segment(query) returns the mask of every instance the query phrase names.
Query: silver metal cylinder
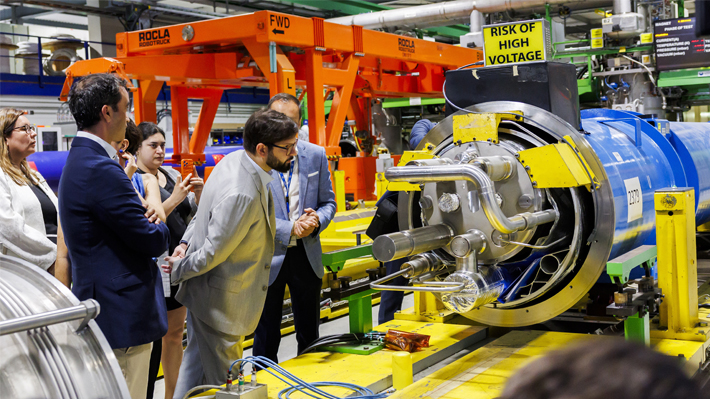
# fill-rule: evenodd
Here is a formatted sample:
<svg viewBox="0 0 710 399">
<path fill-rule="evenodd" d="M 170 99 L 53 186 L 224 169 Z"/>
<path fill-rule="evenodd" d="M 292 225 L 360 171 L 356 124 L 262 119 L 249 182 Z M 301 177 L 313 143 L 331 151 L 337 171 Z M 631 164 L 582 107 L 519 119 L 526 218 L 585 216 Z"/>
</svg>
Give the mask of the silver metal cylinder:
<svg viewBox="0 0 710 399">
<path fill-rule="evenodd" d="M 437 249 L 447 245 L 454 235 L 454 231 L 448 226 L 444 224 L 427 226 L 405 231 L 382 235 L 376 238 L 373 243 L 373 256 L 379 261 L 386 262 Z"/>
<path fill-rule="evenodd" d="M 466 258 L 474 252 L 479 253 L 485 251 L 487 241 L 484 233 L 476 229 L 472 229 L 465 233 L 457 236 L 452 239 L 449 246 L 453 255 L 459 258 Z"/>
<path fill-rule="evenodd" d="M 436 271 L 442 268 L 444 265 L 440 258 L 433 254 L 433 253 L 428 252 L 412 256 L 409 261 L 405 263 L 401 266 L 401 270 L 408 269 L 410 271 L 402 276 L 409 278 L 409 279 L 420 276 L 425 273 Z"/>
<path fill-rule="evenodd" d="M 470 31 L 471 33 L 475 33 L 482 32 L 482 27 L 484 24 L 484 18 L 483 14 L 479 11 L 477 10 L 473 10 L 470 15 Z"/>
<path fill-rule="evenodd" d="M 502 293 L 505 287 L 503 272 L 498 266 L 481 266 L 477 272 L 468 271 L 470 265 L 466 264 L 466 270 L 458 270 L 446 278 L 444 282 L 455 283 L 463 283 L 464 287 L 461 291 L 453 293 L 448 293 L 441 296 L 442 301 L 448 309 L 458 313 L 464 313 L 487 304 L 495 302 Z"/>
<path fill-rule="evenodd" d="M 540 270 L 544 273 L 550 275 L 556 273 L 559 269 L 566 254 L 566 250 L 565 253 L 559 254 L 550 254 L 543 256 L 540 260 Z"/>
<path fill-rule="evenodd" d="M 632 1 L 630 0 L 613 0 L 613 15 L 618 15 L 626 13 L 632 12 Z"/>
<path fill-rule="evenodd" d="M 556 211 L 552 210 L 517 215 L 509 218 L 504 214 L 497 202 L 495 188 L 488 174 L 478 167 L 470 164 L 458 164 L 456 165 L 430 166 L 407 166 L 390 168 L 385 172 L 385 176 L 388 181 L 402 181 L 416 183 L 465 180 L 471 182 L 476 186 L 481 204 L 485 214 L 493 227 L 502 233 L 508 234 L 533 227 L 543 223 L 554 221 L 557 216 Z"/>
<path fill-rule="evenodd" d="M 453 163 L 450 159 L 444 158 L 434 158 L 430 159 L 425 159 L 413 160 L 407 163 L 408 166 L 435 166 L 450 165 Z"/>
<path fill-rule="evenodd" d="M 89 299 L 76 306 L 26 316 L 0 322 L 0 336 L 28 330 L 81 319 L 88 320 L 96 318 L 100 311 L 99 303 L 93 299 Z M 85 326 L 86 322 L 81 324 Z"/>
<path fill-rule="evenodd" d="M 510 178 L 514 171 L 514 161 L 511 157 L 497 156 L 490 156 L 488 157 L 478 157 L 473 162 L 474 165 L 479 167 L 486 172 L 492 181 L 501 181 Z"/>
</svg>

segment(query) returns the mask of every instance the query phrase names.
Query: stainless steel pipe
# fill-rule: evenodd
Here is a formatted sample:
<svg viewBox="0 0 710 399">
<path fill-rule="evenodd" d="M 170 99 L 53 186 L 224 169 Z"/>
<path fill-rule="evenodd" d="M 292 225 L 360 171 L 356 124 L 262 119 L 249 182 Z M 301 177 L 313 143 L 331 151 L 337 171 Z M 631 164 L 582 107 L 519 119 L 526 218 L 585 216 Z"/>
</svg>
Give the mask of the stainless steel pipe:
<svg viewBox="0 0 710 399">
<path fill-rule="evenodd" d="M 478 167 L 470 164 L 459 164 L 428 167 L 418 166 L 390 167 L 385 173 L 385 178 L 391 182 L 401 181 L 413 183 L 418 183 L 465 180 L 471 182 L 476 186 L 481 204 L 485 214 L 494 228 L 502 233 L 507 234 L 526 229 L 556 220 L 557 214 L 555 210 L 549 210 L 532 213 L 523 213 L 510 218 L 506 217 L 497 203 L 495 188 L 488 174 Z"/>
<path fill-rule="evenodd" d="M 388 234 L 379 236 L 374 240 L 372 248 L 374 257 L 379 261 L 386 262 L 437 249 L 447 245 L 455 233 L 450 227 L 444 224 L 427 226 L 405 231 Z"/>
<path fill-rule="evenodd" d="M 478 230 L 472 229 L 465 233 L 457 236 L 453 238 L 450 244 L 451 253 L 458 258 L 463 258 L 467 257 L 473 253 L 480 253 L 485 251 L 487 242 L 485 234 Z"/>
<path fill-rule="evenodd" d="M 464 288 L 464 284 L 461 282 L 426 282 L 426 285 L 422 286 L 391 286 L 383 284 L 400 276 L 404 276 L 411 272 L 413 268 L 409 267 L 370 283 L 370 288 L 373 289 L 383 291 L 415 291 L 422 292 L 445 293 L 455 293 L 460 291 Z"/>
<path fill-rule="evenodd" d="M 401 266 L 401 270 L 410 269 L 410 271 L 403 276 L 409 279 L 420 276 L 425 273 L 430 272 L 434 272 L 440 270 L 444 265 L 440 258 L 433 254 L 433 253 L 428 252 L 412 256 L 409 261 L 405 263 Z"/>
<path fill-rule="evenodd" d="M 505 180 L 511 177 L 514 171 L 514 161 L 511 157 L 497 156 L 491 156 L 487 157 L 477 157 L 471 163 L 486 172 L 492 181 L 500 181 Z"/>
<path fill-rule="evenodd" d="M 63 309 L 60 309 L 32 315 L 20 317 L 0 322 L 0 336 L 66 322 L 76 320 L 83 319 L 85 322 L 81 324 L 79 330 L 89 322 L 87 321 L 97 317 L 100 311 L 100 307 L 98 302 L 92 299 L 88 299 L 79 305 Z"/>
</svg>

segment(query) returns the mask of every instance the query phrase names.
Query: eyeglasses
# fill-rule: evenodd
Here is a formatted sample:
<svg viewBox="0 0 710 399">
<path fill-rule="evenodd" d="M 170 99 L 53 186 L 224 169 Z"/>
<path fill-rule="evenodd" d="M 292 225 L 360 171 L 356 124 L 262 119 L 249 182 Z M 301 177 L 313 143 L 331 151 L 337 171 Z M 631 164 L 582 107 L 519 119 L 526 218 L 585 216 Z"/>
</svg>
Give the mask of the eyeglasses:
<svg viewBox="0 0 710 399">
<path fill-rule="evenodd" d="M 36 126 L 32 124 L 27 124 L 29 125 L 26 125 L 14 128 L 13 131 L 16 130 L 20 130 L 26 132 L 24 133 L 28 133 L 31 131 L 36 131 Z"/>
<path fill-rule="evenodd" d="M 151 148 L 155 150 L 156 149 L 159 147 L 163 149 L 165 149 L 166 143 L 159 143 L 154 142 L 146 144 L 151 147 Z"/>
<path fill-rule="evenodd" d="M 294 150 L 295 150 L 297 143 L 298 145 L 298 140 L 295 140 L 297 141 L 293 144 L 285 146 L 280 146 L 275 144 L 271 144 L 271 146 L 281 149 L 287 152 L 287 154 L 289 154 Z"/>
</svg>

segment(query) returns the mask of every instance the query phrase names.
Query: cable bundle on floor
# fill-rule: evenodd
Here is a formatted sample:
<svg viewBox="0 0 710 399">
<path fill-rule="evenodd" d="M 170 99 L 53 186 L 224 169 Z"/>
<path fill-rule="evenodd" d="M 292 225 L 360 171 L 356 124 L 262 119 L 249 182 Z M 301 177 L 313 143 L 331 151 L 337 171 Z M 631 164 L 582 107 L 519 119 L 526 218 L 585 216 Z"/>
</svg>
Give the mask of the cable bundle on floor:
<svg viewBox="0 0 710 399">
<path fill-rule="evenodd" d="M 372 341 L 381 341 L 386 333 L 376 332 L 372 332 L 368 333 L 352 333 L 332 335 L 321 337 L 315 341 L 313 343 L 298 354 L 299 356 L 303 354 L 308 353 L 320 347 L 339 344 L 361 344 L 368 343 Z"/>
<path fill-rule="evenodd" d="M 289 399 L 292 392 L 299 391 L 316 399 L 345 399 L 324 391 L 318 388 L 328 386 L 350 389 L 359 395 L 357 396 L 347 396 L 348 399 L 379 399 L 384 398 L 395 391 L 391 389 L 379 394 L 375 394 L 371 389 L 350 383 L 334 382 L 321 382 L 309 383 L 297 377 L 269 359 L 261 356 L 250 356 L 243 359 L 239 359 L 233 362 L 229 369 L 230 376 L 234 366 L 239 362 L 239 374 L 243 374 L 244 364 L 249 363 L 268 372 L 289 386 L 278 393 L 279 399 Z M 354 334 L 345 334 L 348 335 L 356 335 Z"/>
</svg>

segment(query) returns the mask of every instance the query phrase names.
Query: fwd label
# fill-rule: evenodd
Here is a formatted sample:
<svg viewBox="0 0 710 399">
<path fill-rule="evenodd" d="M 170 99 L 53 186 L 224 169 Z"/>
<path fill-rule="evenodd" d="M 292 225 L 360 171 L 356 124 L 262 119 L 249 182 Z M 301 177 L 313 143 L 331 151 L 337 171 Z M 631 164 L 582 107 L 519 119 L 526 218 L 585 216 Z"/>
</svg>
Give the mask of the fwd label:
<svg viewBox="0 0 710 399">
<path fill-rule="evenodd" d="M 272 31 L 275 34 L 285 34 L 286 29 L 290 28 L 290 21 L 289 17 L 285 16 L 275 15 L 271 14 L 270 17 L 270 28 L 273 28 Z"/>
</svg>

